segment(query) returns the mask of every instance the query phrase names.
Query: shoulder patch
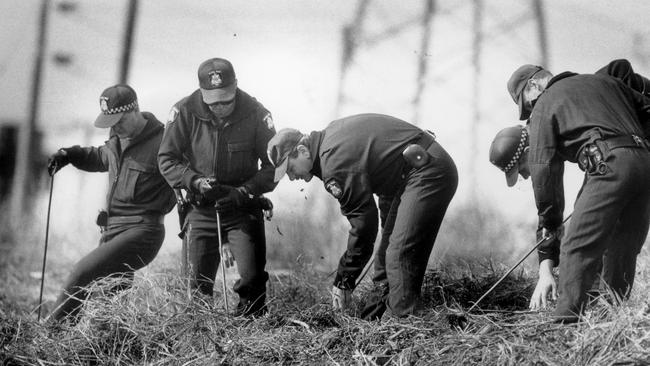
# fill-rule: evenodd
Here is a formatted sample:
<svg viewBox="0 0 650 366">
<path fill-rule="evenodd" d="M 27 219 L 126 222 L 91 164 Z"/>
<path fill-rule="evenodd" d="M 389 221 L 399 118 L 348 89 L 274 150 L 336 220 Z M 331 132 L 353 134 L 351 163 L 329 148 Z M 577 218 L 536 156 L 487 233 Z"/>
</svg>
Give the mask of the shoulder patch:
<svg viewBox="0 0 650 366">
<path fill-rule="evenodd" d="M 179 111 L 178 108 L 174 106 L 170 111 L 168 117 L 167 122 L 169 122 L 170 123 L 175 121 L 177 116 L 178 116 Z"/>
<path fill-rule="evenodd" d="M 273 129 L 274 127 L 274 123 L 272 118 L 271 113 L 267 113 L 265 117 L 263 119 L 264 121 L 267 125 L 268 129 Z"/>
<path fill-rule="evenodd" d="M 339 183 L 334 179 L 331 179 L 326 182 L 325 187 L 328 192 L 334 196 L 337 200 L 341 198 L 343 193 L 342 189 Z"/>
</svg>

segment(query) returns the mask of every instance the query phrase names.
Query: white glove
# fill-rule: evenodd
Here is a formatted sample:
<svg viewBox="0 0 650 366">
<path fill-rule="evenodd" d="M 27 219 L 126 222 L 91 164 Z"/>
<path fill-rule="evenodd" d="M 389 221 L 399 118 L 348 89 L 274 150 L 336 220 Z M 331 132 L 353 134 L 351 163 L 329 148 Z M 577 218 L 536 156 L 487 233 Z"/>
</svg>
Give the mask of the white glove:
<svg viewBox="0 0 650 366">
<path fill-rule="evenodd" d="M 223 260 L 225 268 L 229 268 L 233 266 L 235 263 L 235 259 L 233 254 L 232 253 L 231 248 L 229 243 L 227 243 L 222 245 L 222 250 Z"/>
<path fill-rule="evenodd" d="M 332 305 L 335 310 L 344 310 L 348 308 L 351 303 L 353 290 L 344 290 L 334 286 L 332 289 Z"/>
</svg>

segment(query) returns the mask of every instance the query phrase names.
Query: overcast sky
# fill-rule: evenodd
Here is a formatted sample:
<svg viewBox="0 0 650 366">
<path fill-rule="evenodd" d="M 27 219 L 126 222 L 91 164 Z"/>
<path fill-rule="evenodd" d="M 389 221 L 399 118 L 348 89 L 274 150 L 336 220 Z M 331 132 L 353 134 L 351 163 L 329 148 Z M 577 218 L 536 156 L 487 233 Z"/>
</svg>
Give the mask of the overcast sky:
<svg viewBox="0 0 650 366">
<path fill-rule="evenodd" d="M 140 3 L 129 83 L 137 90 L 142 109 L 155 113 L 164 123 L 171 105 L 197 88 L 196 68 L 206 58 L 222 56 L 233 61 L 241 88 L 256 97 L 273 113 L 277 128 L 296 127 L 306 132 L 322 128 L 333 119 L 341 64 L 341 28 L 352 20 L 357 2 L 350 0 L 312 0 L 202 1 L 145 0 Z M 502 174 L 488 163 L 487 154 L 492 137 L 499 129 L 516 123 L 516 108 L 506 92 L 505 83 L 512 71 L 522 63 L 540 63 L 537 29 L 529 1 L 487 0 L 484 10 L 480 81 L 474 82 L 472 62 L 472 1 L 441 0 L 433 24 L 431 44 L 425 55 L 430 69 L 420 111 L 422 128 L 432 129 L 456 161 L 461 175 L 459 189 L 454 205 L 468 199 L 473 185 L 483 198 L 517 219 L 533 222 L 536 218 L 529 181 L 508 190 Z M 100 144 L 107 132 L 78 126 L 89 126 L 98 112 L 98 98 L 102 90 L 118 80 L 118 65 L 127 1 L 95 0 L 78 3 L 73 13 L 58 10 L 62 1 L 52 1 L 48 33 L 39 125 L 44 132 L 46 153 L 62 146 L 84 143 Z M 604 1 L 555 0 L 543 2 L 547 23 L 550 69 L 556 71 L 592 72 L 615 58 L 629 58 L 640 73 L 650 74 L 650 32 L 648 25 L 650 2 L 638 0 Z M 421 28 L 412 21 L 422 14 L 423 1 L 372 0 L 364 28 L 369 38 L 399 24 L 412 22 L 402 33 L 359 48 L 345 83 L 346 100 L 341 113 L 380 112 L 410 120 L 415 113 L 411 102 L 415 91 L 416 67 L 420 51 Z M 28 113 L 40 0 L 4 0 L 0 2 L 0 13 L 4 15 L 0 27 L 0 120 L 24 120 Z M 569 168 L 566 186 L 568 212 L 581 182 L 580 174 Z M 293 194 L 306 184 L 282 182 L 276 194 Z M 55 55 L 70 55 L 71 63 L 63 66 L 54 62 Z M 478 90 L 479 121 L 474 118 L 473 90 Z M 472 156 L 471 135 L 475 127 L 479 137 Z M 59 193 L 73 198 L 82 196 L 67 188 Z M 470 166 L 475 166 L 478 179 L 470 180 Z M 78 179 L 71 171 L 61 176 Z M 85 194 L 102 197 L 92 190 Z"/>
</svg>

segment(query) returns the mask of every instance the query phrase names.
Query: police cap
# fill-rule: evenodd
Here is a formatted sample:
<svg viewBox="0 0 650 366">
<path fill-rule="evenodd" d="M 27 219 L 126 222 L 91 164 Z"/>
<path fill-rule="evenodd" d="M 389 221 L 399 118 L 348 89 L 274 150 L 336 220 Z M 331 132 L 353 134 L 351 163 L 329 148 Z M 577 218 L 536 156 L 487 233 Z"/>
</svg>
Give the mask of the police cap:
<svg viewBox="0 0 650 366">
<path fill-rule="evenodd" d="M 525 127 L 517 124 L 516 126 L 505 128 L 499 131 L 493 140 L 490 149 L 489 156 L 490 162 L 496 166 L 504 172 L 506 176 L 506 180 L 509 187 L 513 186 L 517 182 L 518 176 L 518 163 L 525 149 L 528 145 L 528 133 Z"/>
<path fill-rule="evenodd" d="M 288 164 L 288 157 L 291 153 L 298 145 L 303 136 L 301 132 L 295 129 L 289 128 L 279 130 L 276 135 L 274 135 L 268 143 L 267 152 L 269 159 L 275 168 L 274 182 L 278 182 L 283 177 L 287 170 Z"/>
</svg>

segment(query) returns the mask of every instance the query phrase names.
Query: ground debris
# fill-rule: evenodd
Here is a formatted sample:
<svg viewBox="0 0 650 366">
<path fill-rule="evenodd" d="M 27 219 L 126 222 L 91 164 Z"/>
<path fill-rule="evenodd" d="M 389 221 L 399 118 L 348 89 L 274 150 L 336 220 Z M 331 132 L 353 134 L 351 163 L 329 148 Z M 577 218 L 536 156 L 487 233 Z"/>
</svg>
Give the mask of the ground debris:
<svg viewBox="0 0 650 366">
<path fill-rule="evenodd" d="M 638 295 L 619 308 L 603 302 L 590 310 L 584 323 L 568 326 L 559 326 L 549 321 L 547 312 L 533 313 L 525 310 L 533 279 L 518 274 L 509 278 L 471 314 L 464 313 L 501 274 L 492 272 L 457 275 L 440 270 L 427 273 L 423 289 L 423 309 L 421 314 L 403 319 L 389 318 L 374 322 L 364 321 L 354 316 L 362 305 L 367 288 L 362 287 L 355 291 L 356 308 L 346 312 L 332 311 L 328 291 L 331 279 L 319 274 L 305 272 L 287 273 L 271 277 L 268 296 L 269 314 L 253 319 L 233 317 L 224 313 L 220 299 L 188 298 L 183 280 L 168 274 L 147 274 L 136 278 L 133 288 L 111 296 L 102 296 L 100 288 L 85 305 L 81 322 L 75 326 L 50 327 L 36 322 L 28 307 L 9 298 L 0 296 L 0 360 L 5 364 L 40 364 L 54 365 L 83 364 L 214 365 L 278 365 L 329 364 L 352 365 L 419 365 L 442 364 L 511 365 L 515 364 L 538 365 L 641 365 L 650 363 L 650 314 L 644 311 L 647 300 Z M 448 321 L 449 314 L 461 314 L 467 317 L 467 327 L 451 328 Z M 648 291 L 641 284 L 635 291 Z"/>
</svg>

